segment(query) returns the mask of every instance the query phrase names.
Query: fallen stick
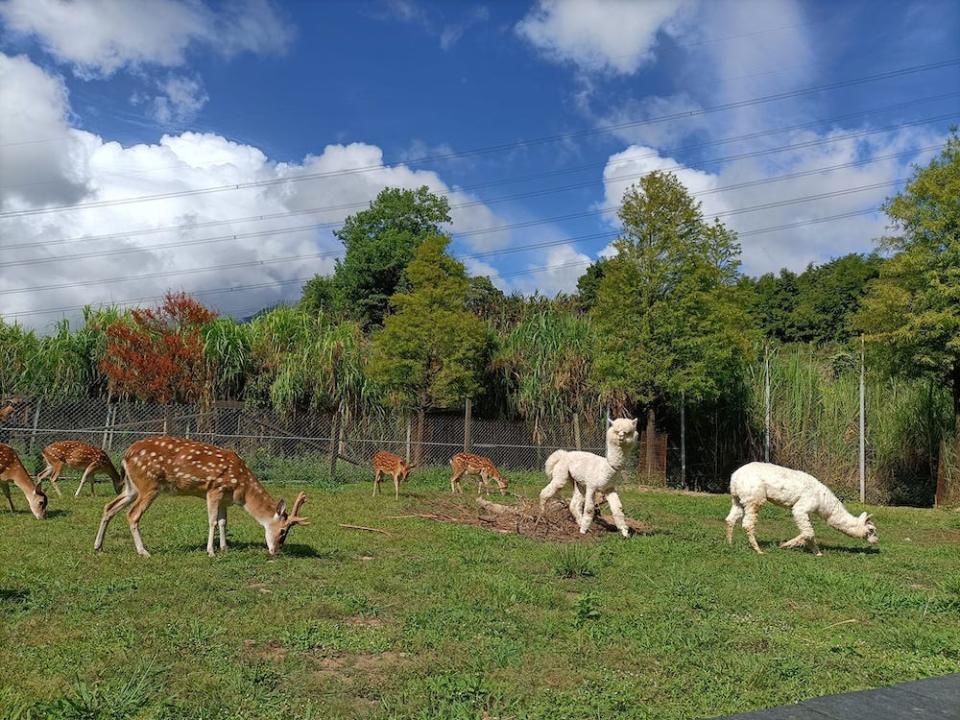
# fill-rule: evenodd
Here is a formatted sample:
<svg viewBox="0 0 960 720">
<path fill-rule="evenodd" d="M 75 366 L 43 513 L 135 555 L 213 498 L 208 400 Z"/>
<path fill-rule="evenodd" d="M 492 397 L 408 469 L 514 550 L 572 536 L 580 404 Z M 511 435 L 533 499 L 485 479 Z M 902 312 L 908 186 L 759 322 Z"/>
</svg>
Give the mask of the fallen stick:
<svg viewBox="0 0 960 720">
<path fill-rule="evenodd" d="M 355 525 L 349 524 L 344 524 L 340 523 L 339 527 L 348 529 L 352 529 L 373 532 L 384 534 L 389 536 L 389 533 L 386 531 L 381 529 L 364 526 Z"/>
</svg>

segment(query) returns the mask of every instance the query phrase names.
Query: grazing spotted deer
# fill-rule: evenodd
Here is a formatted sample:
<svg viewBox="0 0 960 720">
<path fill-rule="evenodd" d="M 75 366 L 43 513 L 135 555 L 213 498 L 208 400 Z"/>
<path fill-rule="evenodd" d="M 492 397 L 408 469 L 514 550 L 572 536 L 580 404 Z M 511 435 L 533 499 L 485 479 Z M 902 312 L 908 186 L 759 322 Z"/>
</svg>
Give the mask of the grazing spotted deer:
<svg viewBox="0 0 960 720">
<path fill-rule="evenodd" d="M 417 464 L 409 464 L 402 458 L 392 453 L 381 450 L 376 453 L 373 458 L 373 466 L 375 470 L 373 497 L 378 494 L 382 475 L 392 475 L 395 488 L 395 497 L 399 499 L 399 489 L 401 481 L 406 481 L 411 470 L 415 468 Z"/>
<path fill-rule="evenodd" d="M 149 558 L 139 531 L 139 520 L 161 490 L 178 495 L 191 495 L 206 498 L 209 524 L 207 551 L 213 557 L 215 528 L 219 530 L 220 550 L 226 550 L 226 512 L 230 504 L 239 504 L 264 528 L 267 547 L 271 555 L 277 554 L 285 541 L 292 526 L 310 524 L 298 514 L 307 497 L 300 492 L 289 514 L 284 500 L 274 501 L 235 451 L 208 444 L 170 436 L 158 436 L 137 441 L 128 448 L 121 464 L 124 480 L 124 492 L 105 506 L 94 546 L 96 552 L 102 549 L 106 529 L 113 516 L 128 506 L 127 519 L 138 554 Z"/>
<path fill-rule="evenodd" d="M 46 516 L 48 498 L 39 486 L 32 481 L 15 450 L 6 444 L 0 443 L 0 487 L 6 497 L 11 512 L 15 512 L 9 484 L 14 483 L 23 493 L 34 516 L 42 521 Z"/>
<path fill-rule="evenodd" d="M 45 470 L 39 474 L 36 481 L 40 482 L 49 476 L 49 481 L 60 497 L 61 493 L 57 480 L 64 466 L 84 471 L 75 494 L 78 498 L 86 481 L 90 480 L 91 494 L 95 496 L 95 476 L 99 473 L 106 473 L 111 477 L 115 492 L 120 493 L 123 488 L 123 481 L 107 453 L 99 447 L 79 441 L 68 440 L 51 443 L 42 450 L 42 454 L 47 464 Z"/>
<path fill-rule="evenodd" d="M 453 470 L 453 474 L 450 480 L 452 493 L 462 493 L 460 478 L 464 475 L 478 475 L 478 496 L 490 490 L 487 482 L 488 478 L 493 478 L 497 483 L 501 495 L 505 495 L 508 487 L 508 481 L 502 475 L 490 459 L 486 457 L 470 453 L 463 452 L 455 455 L 450 459 L 450 464 Z"/>
</svg>

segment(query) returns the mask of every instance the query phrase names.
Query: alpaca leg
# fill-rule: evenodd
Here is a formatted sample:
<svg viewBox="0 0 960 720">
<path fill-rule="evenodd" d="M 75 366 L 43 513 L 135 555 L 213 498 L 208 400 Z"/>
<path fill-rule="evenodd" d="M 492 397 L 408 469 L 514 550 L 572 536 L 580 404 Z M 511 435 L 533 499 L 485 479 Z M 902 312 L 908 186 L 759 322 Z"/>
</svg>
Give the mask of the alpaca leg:
<svg viewBox="0 0 960 720">
<path fill-rule="evenodd" d="M 585 488 L 584 501 L 584 505 L 580 520 L 580 533 L 586 535 L 594 519 L 594 498 L 595 490 L 589 486 Z"/>
<path fill-rule="evenodd" d="M 606 493 L 606 500 L 608 501 L 615 524 L 624 537 L 629 537 L 630 530 L 625 517 L 622 504 L 618 494 L 614 489 Z"/>
<path fill-rule="evenodd" d="M 813 553 L 819 556 L 823 554 L 819 550 L 814 537 L 814 530 L 809 517 L 809 512 L 806 508 L 802 508 L 795 506 L 792 511 L 793 516 L 800 533 L 797 537 L 779 544 L 781 548 L 792 548 L 806 546 L 810 548 Z"/>
<path fill-rule="evenodd" d="M 539 504 L 541 515 L 545 507 L 546 502 L 566 486 L 568 480 L 568 476 L 565 469 L 556 469 L 551 480 L 541 491 L 539 495 Z"/>
<path fill-rule="evenodd" d="M 756 523 L 757 515 L 762 504 L 754 502 L 748 504 L 745 509 L 744 517 L 742 523 L 743 527 L 747 534 L 750 545 L 754 549 L 757 554 L 764 554 L 760 548 L 754 533 Z"/>
<path fill-rule="evenodd" d="M 733 545 L 733 535 L 736 524 L 742 520 L 744 516 L 744 509 L 738 498 L 733 498 L 730 511 L 726 519 L 726 541 L 728 545 Z"/>
<path fill-rule="evenodd" d="M 576 482 L 574 484 L 573 494 L 572 496 L 569 505 L 570 512 L 576 524 L 579 526 L 583 512 L 584 496 Z"/>
</svg>

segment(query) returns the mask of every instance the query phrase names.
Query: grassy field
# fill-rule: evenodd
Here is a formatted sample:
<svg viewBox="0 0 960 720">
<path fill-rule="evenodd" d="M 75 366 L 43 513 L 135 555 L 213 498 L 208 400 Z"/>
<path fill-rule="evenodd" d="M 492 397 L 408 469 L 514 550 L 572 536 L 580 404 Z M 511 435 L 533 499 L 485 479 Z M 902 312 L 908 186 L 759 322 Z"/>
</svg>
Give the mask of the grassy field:
<svg viewBox="0 0 960 720">
<path fill-rule="evenodd" d="M 766 507 L 757 534 L 772 552 L 756 557 L 739 530 L 732 550 L 722 543 L 727 498 L 629 490 L 623 493 L 627 513 L 658 528 L 654 535 L 626 540 L 615 535 L 569 544 L 555 544 L 421 519 L 389 519 L 442 497 L 447 474 L 438 469 L 415 474 L 401 499 L 370 497 L 371 483 L 307 487 L 312 526 L 293 530 L 282 557 L 268 558 L 261 531 L 239 507 L 230 510 L 232 550 L 212 560 L 205 555 L 206 510 L 198 499 L 160 497 L 140 524 L 152 559 L 137 557 L 122 514 L 112 525 L 101 557 L 91 551 L 107 484 L 98 485 L 98 497 L 65 498 L 52 498 L 50 519 L 37 523 L 15 492 L 20 514 L 0 516 L 0 716 L 22 718 L 673 718 L 708 717 L 960 670 L 960 513 L 873 507 L 881 537 L 879 552 L 817 524 L 824 557 L 775 549 L 774 543 L 796 533 L 787 513 Z M 514 477 L 517 493 L 534 495 L 540 476 Z M 383 527 L 390 536 L 340 528 L 337 522 Z M 270 484 L 270 490 L 291 500 L 302 486 Z"/>
</svg>

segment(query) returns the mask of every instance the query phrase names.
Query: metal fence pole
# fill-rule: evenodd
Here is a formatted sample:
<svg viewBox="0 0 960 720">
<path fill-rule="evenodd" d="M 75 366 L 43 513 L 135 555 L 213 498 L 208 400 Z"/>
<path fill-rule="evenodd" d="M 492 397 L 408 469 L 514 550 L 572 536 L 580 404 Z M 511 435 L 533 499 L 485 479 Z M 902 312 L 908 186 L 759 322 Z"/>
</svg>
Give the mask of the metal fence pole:
<svg viewBox="0 0 960 720">
<path fill-rule="evenodd" d="M 769 345 L 765 345 L 764 365 L 765 369 L 764 376 L 765 418 L 764 445 L 764 458 L 765 462 L 770 462 L 770 445 L 771 423 L 771 397 L 770 376 Z"/>
<path fill-rule="evenodd" d="M 861 503 L 865 502 L 865 486 L 866 482 L 865 465 L 865 365 L 864 338 L 861 334 L 860 372 L 859 383 L 859 479 L 860 501 Z"/>
<path fill-rule="evenodd" d="M 29 443 L 29 454 L 32 455 L 34 448 L 38 428 L 41 405 L 43 398 L 38 396 L 34 416 L 30 442 Z"/>
<path fill-rule="evenodd" d="M 331 481 L 335 480 L 336 476 L 336 470 L 338 457 L 340 453 L 340 436 L 342 420 L 343 403 L 342 400 L 333 416 L 332 421 L 330 444 L 330 455 L 329 468 Z"/>
<path fill-rule="evenodd" d="M 681 487 L 686 488 L 686 437 L 685 414 L 685 393 L 681 391 L 680 424 L 680 440 L 681 462 Z"/>
<path fill-rule="evenodd" d="M 574 442 L 576 451 L 582 450 L 582 445 L 580 421 L 580 417 L 579 413 L 573 413 L 573 422 Z"/>
<path fill-rule="evenodd" d="M 406 425 L 405 452 L 405 461 L 409 464 L 411 461 L 411 456 L 412 416 L 408 414 Z"/>
<path fill-rule="evenodd" d="M 112 407 L 108 403 L 106 410 L 106 415 L 104 421 L 104 427 L 101 444 L 102 448 L 107 449 L 109 438 L 110 424 L 112 413 Z"/>
</svg>

